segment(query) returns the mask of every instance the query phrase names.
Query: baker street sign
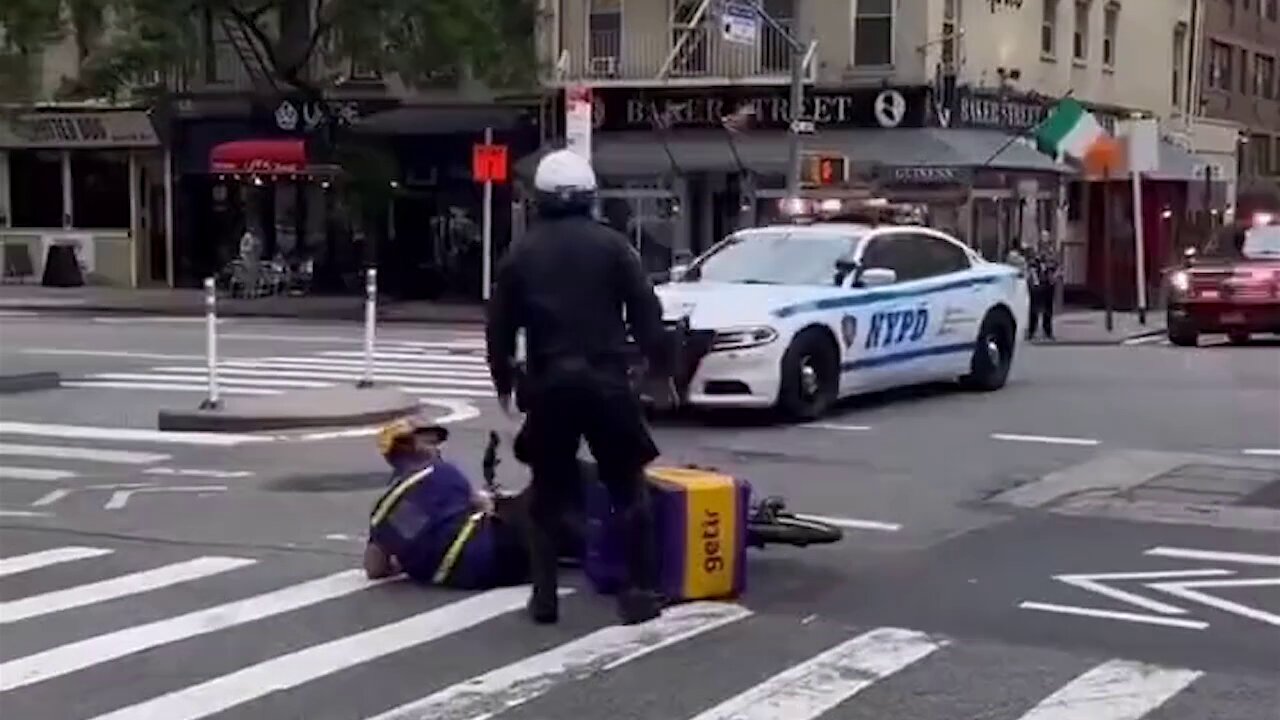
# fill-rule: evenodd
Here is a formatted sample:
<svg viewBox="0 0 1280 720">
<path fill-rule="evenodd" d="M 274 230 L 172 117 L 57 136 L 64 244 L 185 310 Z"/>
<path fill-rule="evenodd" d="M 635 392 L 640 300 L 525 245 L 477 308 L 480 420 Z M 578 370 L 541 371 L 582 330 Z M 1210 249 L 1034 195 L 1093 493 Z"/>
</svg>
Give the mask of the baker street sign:
<svg viewBox="0 0 1280 720">
<path fill-rule="evenodd" d="M 639 91 L 627 88 L 598 88 L 593 91 L 595 104 L 595 127 L 599 130 L 651 130 L 655 128 L 682 129 L 719 129 L 724 118 L 736 114 L 749 116 L 747 128 L 768 129 L 785 129 L 790 125 L 791 111 L 787 88 L 693 93 L 686 91 Z M 801 115 L 817 128 L 856 128 L 923 127 L 927 117 L 927 89 L 922 87 L 892 88 L 875 87 L 835 92 L 807 91 Z"/>
</svg>

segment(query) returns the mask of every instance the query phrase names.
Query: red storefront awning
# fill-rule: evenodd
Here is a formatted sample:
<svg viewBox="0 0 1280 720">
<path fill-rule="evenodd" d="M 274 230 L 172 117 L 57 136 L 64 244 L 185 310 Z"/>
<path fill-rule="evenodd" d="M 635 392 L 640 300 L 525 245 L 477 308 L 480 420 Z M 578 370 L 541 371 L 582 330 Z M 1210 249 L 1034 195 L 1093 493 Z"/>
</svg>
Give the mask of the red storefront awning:
<svg viewBox="0 0 1280 720">
<path fill-rule="evenodd" d="M 220 144 L 213 148 L 210 154 L 210 172 L 221 173 L 292 174 L 305 172 L 307 168 L 307 155 L 304 141 L 289 139 L 238 140 Z"/>
</svg>

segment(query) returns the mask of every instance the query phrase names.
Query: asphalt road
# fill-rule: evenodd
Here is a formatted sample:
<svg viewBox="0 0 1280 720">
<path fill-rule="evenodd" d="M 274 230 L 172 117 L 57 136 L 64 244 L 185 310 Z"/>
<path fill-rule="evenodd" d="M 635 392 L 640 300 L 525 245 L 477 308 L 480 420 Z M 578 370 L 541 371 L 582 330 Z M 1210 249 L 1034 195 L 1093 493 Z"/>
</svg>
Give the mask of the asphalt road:
<svg viewBox="0 0 1280 720">
<path fill-rule="evenodd" d="M 203 396 L 203 326 L 183 319 L 40 315 L 0 318 L 0 371 L 57 370 L 69 388 L 0 398 L 0 703 L 9 718 L 371 718 L 462 718 L 809 719 L 885 718 L 1002 720 L 1280 718 L 1280 534 L 1219 525 L 1075 517 L 990 503 L 997 493 L 1131 450 L 1258 464 L 1256 477 L 1280 476 L 1280 362 L 1276 344 L 1187 350 L 1152 344 L 1127 347 L 1027 347 L 1009 387 L 990 396 L 923 387 L 857 400 L 816 426 L 782 427 L 750 413 L 658 420 L 664 461 L 711 464 L 749 478 L 761 494 L 784 494 L 793 509 L 835 519 L 849 528 L 839 546 L 752 551 L 749 592 L 738 602 L 691 605 L 644 629 L 613 628 L 610 608 L 570 573 L 564 623 L 535 629 L 521 619 L 522 590 L 477 596 L 364 580 L 356 573 L 365 516 L 385 477 L 367 431 L 272 433 L 265 437 L 171 435 L 153 431 L 159 409 L 195 405 Z M 379 328 L 380 373 L 409 388 L 456 431 L 447 453 L 475 473 L 487 429 L 511 430 L 495 410 L 474 330 L 396 325 Z M 358 326 L 232 319 L 221 325 L 222 376 L 228 391 L 275 392 L 307 383 L 348 383 L 358 371 Z M 502 466 L 508 486 L 522 484 L 513 460 Z"/>
</svg>

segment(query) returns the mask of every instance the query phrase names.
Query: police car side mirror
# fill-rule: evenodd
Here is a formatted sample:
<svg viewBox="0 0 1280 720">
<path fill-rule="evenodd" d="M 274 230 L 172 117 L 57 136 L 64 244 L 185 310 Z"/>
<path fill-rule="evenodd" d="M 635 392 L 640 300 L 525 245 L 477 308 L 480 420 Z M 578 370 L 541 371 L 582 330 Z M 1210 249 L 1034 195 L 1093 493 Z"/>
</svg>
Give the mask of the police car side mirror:
<svg viewBox="0 0 1280 720">
<path fill-rule="evenodd" d="M 671 267 L 668 275 L 670 282 L 680 282 L 687 276 L 689 268 L 687 265 L 675 265 Z"/>
<path fill-rule="evenodd" d="M 862 270 L 858 279 L 858 284 L 863 287 L 879 287 L 893 284 L 897 281 L 896 271 L 886 268 L 873 267 Z"/>
</svg>

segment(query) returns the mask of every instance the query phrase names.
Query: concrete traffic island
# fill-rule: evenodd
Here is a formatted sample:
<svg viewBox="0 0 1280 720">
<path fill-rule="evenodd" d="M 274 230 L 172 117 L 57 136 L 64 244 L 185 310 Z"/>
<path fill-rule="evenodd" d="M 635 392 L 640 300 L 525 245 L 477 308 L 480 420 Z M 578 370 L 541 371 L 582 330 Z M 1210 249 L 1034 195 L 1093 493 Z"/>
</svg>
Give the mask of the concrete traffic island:
<svg viewBox="0 0 1280 720">
<path fill-rule="evenodd" d="M 60 387 L 60 375 L 55 372 L 29 372 L 27 373 L 8 373 L 0 374 L 0 394 L 10 394 L 55 389 Z"/>
<path fill-rule="evenodd" d="M 183 431 L 242 432 L 370 424 L 388 421 L 418 412 L 420 401 L 401 390 L 387 388 L 333 387 L 303 390 L 272 396 L 233 397 L 222 400 L 212 407 L 207 405 L 191 409 L 161 410 L 158 417 L 159 430 Z"/>
</svg>

